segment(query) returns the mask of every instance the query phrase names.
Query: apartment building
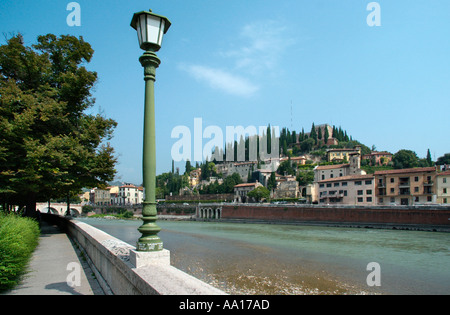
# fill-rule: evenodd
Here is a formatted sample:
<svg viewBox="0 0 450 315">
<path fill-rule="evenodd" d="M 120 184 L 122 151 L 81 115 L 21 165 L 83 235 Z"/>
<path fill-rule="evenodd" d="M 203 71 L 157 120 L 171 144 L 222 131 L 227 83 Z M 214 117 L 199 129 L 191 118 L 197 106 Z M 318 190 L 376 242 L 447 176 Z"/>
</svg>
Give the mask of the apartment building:
<svg viewBox="0 0 450 315">
<path fill-rule="evenodd" d="M 324 180 L 318 182 L 318 196 L 320 204 L 331 204 L 354 205 L 368 206 L 375 205 L 375 181 L 373 175 L 350 175 L 346 176 L 331 178 Z"/>
<path fill-rule="evenodd" d="M 110 190 L 108 189 L 103 190 L 105 189 L 93 188 L 95 189 L 91 189 L 89 199 L 90 203 L 94 205 L 109 205 L 110 203 Z"/>
<path fill-rule="evenodd" d="M 437 203 L 439 203 L 445 205 L 450 205 L 450 171 L 443 171 L 445 172 L 438 173 L 436 176 L 436 185 Z"/>
<path fill-rule="evenodd" d="M 140 204 L 142 203 L 144 198 L 143 189 L 142 187 L 138 187 L 134 185 L 130 184 L 126 184 L 119 187 L 119 200 L 121 205 L 131 205 Z"/>
<path fill-rule="evenodd" d="M 403 205 L 426 204 L 436 203 L 436 186 L 434 185 L 437 173 L 435 167 L 425 167 L 421 168 L 416 168 L 378 171 L 374 173 L 375 179 L 375 186 L 377 197 L 377 205 Z"/>
</svg>

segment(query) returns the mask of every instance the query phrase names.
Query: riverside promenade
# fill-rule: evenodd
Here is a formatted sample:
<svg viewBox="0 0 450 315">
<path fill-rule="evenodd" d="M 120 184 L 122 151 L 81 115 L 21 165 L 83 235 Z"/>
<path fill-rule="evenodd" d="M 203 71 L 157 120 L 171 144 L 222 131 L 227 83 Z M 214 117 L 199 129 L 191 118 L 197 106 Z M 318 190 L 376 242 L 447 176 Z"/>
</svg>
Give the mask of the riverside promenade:
<svg viewBox="0 0 450 315">
<path fill-rule="evenodd" d="M 20 284 L 15 288 L 5 293 L 7 295 L 105 295 L 102 289 L 99 285 L 88 264 L 77 247 L 66 234 L 57 227 L 42 220 L 41 225 L 41 234 L 39 240 L 39 244 L 33 254 L 28 267 L 28 272 Z M 79 280 L 79 283 L 69 283 Z"/>
</svg>

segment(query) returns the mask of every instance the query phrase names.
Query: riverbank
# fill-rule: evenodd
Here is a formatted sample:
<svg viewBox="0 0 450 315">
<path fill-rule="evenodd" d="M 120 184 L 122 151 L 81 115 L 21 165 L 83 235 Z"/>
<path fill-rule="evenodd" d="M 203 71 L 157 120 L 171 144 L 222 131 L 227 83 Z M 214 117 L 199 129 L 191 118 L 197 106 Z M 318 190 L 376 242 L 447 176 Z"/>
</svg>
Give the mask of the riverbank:
<svg viewBox="0 0 450 315">
<path fill-rule="evenodd" d="M 158 224 L 162 229 L 159 235 L 170 252 L 172 265 L 230 294 L 280 294 L 284 295 L 311 294 L 450 294 L 450 275 L 448 270 L 449 234 L 412 231 L 334 227 L 303 225 L 253 224 L 239 224 L 217 221 L 206 222 L 161 220 Z M 86 219 L 86 223 L 91 224 L 128 243 L 134 244 L 140 235 L 137 229 L 141 223 L 138 221 Z M 369 262 L 378 262 L 381 267 L 381 287 L 369 287 L 365 281 L 368 275 L 367 266 Z"/>
<path fill-rule="evenodd" d="M 414 231 L 437 232 L 450 233 L 450 226 L 437 225 L 411 224 L 385 223 L 344 222 L 320 221 L 279 220 L 275 219 L 268 220 L 264 219 L 254 219 L 250 218 L 236 219 L 225 218 L 217 219 L 204 219 L 198 218 L 192 215 L 158 215 L 158 220 L 167 221 L 187 221 L 210 222 L 236 223 L 239 224 L 265 224 L 311 226 L 338 227 L 365 229 L 376 229 L 395 230 Z M 100 218 L 108 220 L 140 220 L 142 216 L 125 217 L 111 214 L 112 215 L 96 215 L 88 217 L 90 218 Z"/>
</svg>

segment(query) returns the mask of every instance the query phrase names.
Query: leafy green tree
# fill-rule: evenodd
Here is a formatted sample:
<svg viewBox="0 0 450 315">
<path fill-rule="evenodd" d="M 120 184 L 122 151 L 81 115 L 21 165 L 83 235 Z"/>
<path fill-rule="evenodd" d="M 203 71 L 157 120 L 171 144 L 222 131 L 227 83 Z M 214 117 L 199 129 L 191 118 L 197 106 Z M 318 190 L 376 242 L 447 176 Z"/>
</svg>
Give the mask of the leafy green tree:
<svg viewBox="0 0 450 315">
<path fill-rule="evenodd" d="M 313 149 L 315 142 L 315 140 L 311 138 L 308 138 L 306 139 L 300 143 L 300 148 L 302 152 L 309 152 Z"/>
<path fill-rule="evenodd" d="M 397 169 L 401 169 L 417 167 L 419 164 L 419 159 L 417 155 L 414 151 L 404 149 L 399 151 L 393 155 L 393 159 L 394 168 Z"/>
<path fill-rule="evenodd" d="M 310 170 L 305 170 L 307 171 L 300 171 L 296 178 L 296 179 L 299 183 L 300 186 L 305 186 L 309 184 L 312 184 L 314 180 L 314 171 Z"/>
<path fill-rule="evenodd" d="M 233 173 L 233 174 L 225 178 L 222 185 L 224 186 L 224 188 L 223 192 L 226 193 L 233 193 L 234 191 L 234 186 L 239 184 L 243 183 L 243 182 L 239 174 L 237 173 Z"/>
<path fill-rule="evenodd" d="M 268 189 L 267 188 L 263 186 L 260 186 L 256 188 L 248 193 L 247 196 L 254 199 L 259 202 L 260 201 L 263 199 L 267 199 L 270 197 L 270 193 Z"/>
<path fill-rule="evenodd" d="M 439 157 L 437 160 L 436 164 L 439 165 L 446 165 L 444 164 L 450 165 L 450 153 L 446 153 L 445 155 L 444 153 L 444 156 Z"/>
<path fill-rule="evenodd" d="M 277 173 L 281 175 L 295 175 L 296 171 L 294 167 L 292 165 L 290 158 L 289 159 L 281 163 L 277 170 Z"/>
<path fill-rule="evenodd" d="M 114 178 L 116 160 L 113 149 L 106 141 L 110 140 L 117 123 L 100 115 L 88 115 L 85 111 L 95 103 L 90 92 L 97 79 L 97 74 L 86 69 L 82 64 L 90 62 L 94 52 L 89 43 L 85 42 L 82 37 L 48 35 L 38 37 L 38 44 L 26 48 L 22 35 L 18 35 L 8 39 L 5 45 L 0 46 L 0 148 L 0 198 L 3 203 L 25 205 L 30 215 L 34 213 L 36 201 L 68 196 L 84 187 L 104 186 Z"/>
</svg>

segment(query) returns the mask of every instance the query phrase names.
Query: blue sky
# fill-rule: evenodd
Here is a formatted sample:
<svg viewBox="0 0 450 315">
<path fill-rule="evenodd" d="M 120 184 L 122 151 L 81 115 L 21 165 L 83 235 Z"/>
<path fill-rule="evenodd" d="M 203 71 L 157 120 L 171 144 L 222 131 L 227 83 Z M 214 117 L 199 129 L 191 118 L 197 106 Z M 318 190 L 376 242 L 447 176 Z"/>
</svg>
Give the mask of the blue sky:
<svg viewBox="0 0 450 315">
<path fill-rule="evenodd" d="M 112 143 L 118 156 L 118 180 L 141 184 L 143 103 L 144 91 L 143 71 L 137 59 L 142 53 L 138 46 L 136 32 L 129 26 L 133 13 L 151 8 L 155 13 L 167 16 L 173 25 L 166 35 L 158 55 L 162 62 L 158 70 L 156 84 L 157 174 L 171 170 L 171 148 L 177 140 L 170 137 L 175 126 L 186 126 L 194 131 L 194 118 L 202 118 L 203 127 L 218 126 L 225 132 L 226 126 L 278 126 L 300 131 L 303 126 L 308 132 L 312 123 L 340 125 L 352 136 L 366 145 L 394 153 L 401 149 L 413 150 L 422 158 L 430 148 L 434 160 L 450 151 L 449 133 L 450 73 L 450 0 L 391 0 L 377 1 L 381 9 L 381 26 L 368 27 L 367 21 L 369 0 L 229 0 L 225 0 L 77 1 L 81 8 L 81 27 L 69 27 L 65 21 L 69 13 L 65 7 L 72 1 L 58 0 L 31 1 L 1 0 L 0 5 L 0 31 L 22 33 L 28 46 L 35 43 L 37 36 L 47 33 L 81 35 L 95 50 L 94 58 L 87 67 L 98 72 L 99 79 L 94 91 L 96 104 L 90 111 L 115 119 L 118 123 Z M 185 162 L 175 164 L 183 171 Z"/>
</svg>

